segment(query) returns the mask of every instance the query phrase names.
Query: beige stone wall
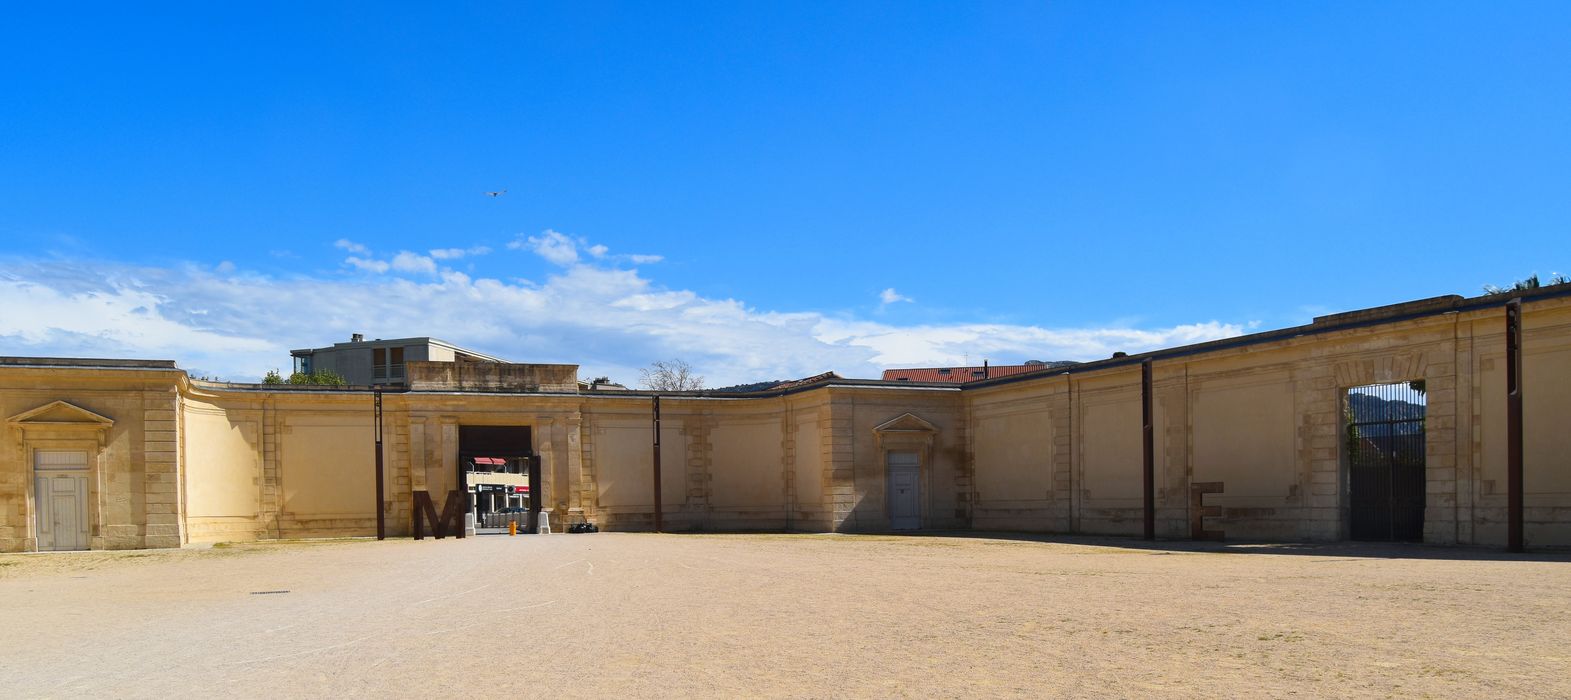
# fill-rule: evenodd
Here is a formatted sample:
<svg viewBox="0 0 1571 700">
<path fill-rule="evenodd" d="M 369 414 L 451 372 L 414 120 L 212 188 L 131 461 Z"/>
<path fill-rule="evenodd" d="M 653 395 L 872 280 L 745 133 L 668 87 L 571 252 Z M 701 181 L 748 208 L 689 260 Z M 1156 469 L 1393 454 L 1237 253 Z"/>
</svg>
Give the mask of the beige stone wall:
<svg viewBox="0 0 1571 700">
<path fill-rule="evenodd" d="M 114 549 L 179 546 L 184 537 L 180 506 L 182 495 L 178 447 L 181 437 L 177 387 L 183 375 L 175 370 L 135 369 L 104 370 L 81 367 L 64 369 L 0 367 L 0 417 L 13 418 L 58 402 L 63 404 L 26 420 L 6 423 L 0 445 L 0 551 L 29 551 L 37 548 L 33 499 L 33 451 L 41 449 L 81 450 L 89 454 L 88 532 L 91 549 Z M 108 420 L 110 424 L 99 424 L 78 409 Z"/>
<path fill-rule="evenodd" d="M 1188 537 L 1193 514 L 1190 484 L 1220 482 L 1225 491 L 1205 497 L 1204 504 L 1221 512 L 1203 525 L 1236 539 L 1338 539 L 1346 536 L 1347 499 L 1343 448 L 1345 391 L 1353 386 L 1423 379 L 1427 384 L 1425 541 L 1501 545 L 1505 536 L 1504 312 L 1497 308 L 1429 316 L 1159 360 L 1155 364 L 1154 390 L 1158 531 L 1161 536 Z M 1137 364 L 965 391 L 974 439 L 971 449 L 977 483 L 974 526 L 1117 534 L 1139 532 L 1141 500 L 1140 394 Z M 1535 299 L 1525 310 L 1527 535 L 1531 545 L 1571 545 L 1571 432 L 1565 428 L 1571 412 L 1571 301 Z M 1053 464 L 1054 481 L 1044 482 L 1043 464 Z M 1073 492 L 1067 502 L 1056 494 L 1060 489 Z"/>
<path fill-rule="evenodd" d="M 420 390 L 577 392 L 577 365 L 521 364 L 485 362 L 407 361 L 406 366 L 407 383 L 411 389 Z"/>
<path fill-rule="evenodd" d="M 726 399 L 667 396 L 662 401 L 662 495 L 664 527 L 669 530 L 829 529 L 830 515 L 825 499 L 826 467 L 820 401 L 814 398 Z M 585 478 L 598 486 L 585 510 L 597 515 L 602 526 L 620 529 L 648 529 L 653 527 L 652 405 L 648 397 L 589 396 L 583 401 Z"/>
<path fill-rule="evenodd" d="M 832 523 L 837 531 L 879 531 L 889 529 L 887 481 L 887 453 L 891 451 L 916 451 L 921 459 L 919 489 L 922 527 L 929 529 L 954 529 L 970 525 L 971 464 L 967 447 L 967 425 L 959 391 L 951 389 L 927 390 L 875 387 L 827 388 L 830 414 L 830 435 Z M 876 428 L 907 415 L 916 420 L 900 425 L 898 430 L 881 433 Z M 931 431 L 907 427 L 918 423 L 933 426 Z"/>
<path fill-rule="evenodd" d="M 226 407 L 188 398 L 182 406 L 185 428 L 186 518 L 190 542 L 210 542 L 251 540 L 266 536 L 261 527 L 262 495 L 262 428 L 260 411 Z"/>
<path fill-rule="evenodd" d="M 1524 538 L 1528 544 L 1571 543 L 1571 306 L 1550 312 L 1524 313 L 1523 379 L 1524 429 Z M 1506 423 L 1504 329 L 1494 318 L 1472 322 L 1474 377 L 1472 406 L 1479 416 L 1470 447 L 1476 481 L 1466 508 L 1474 524 L 1475 542 L 1502 545 L 1506 537 Z"/>
<path fill-rule="evenodd" d="M 753 397 L 669 396 L 662 399 L 662 509 L 668 530 L 882 531 L 890 528 L 886 458 L 892 450 L 918 453 L 923 528 L 1138 534 L 1142 515 L 1140 371 L 1131 360 L 965 388 L 835 382 L 784 395 Z M 1423 379 L 1427 385 L 1425 541 L 1497 545 L 1505 539 L 1504 313 L 1495 307 L 1302 332 L 1244 345 L 1219 344 L 1154 361 L 1157 528 L 1162 537 L 1185 538 L 1202 514 L 1191 491 L 1196 484 L 1220 483 L 1223 492 L 1205 496 L 1201 527 L 1231 539 L 1332 540 L 1345 537 L 1348 505 L 1343 414 L 1348 387 Z M 0 362 L 0 415 L 8 418 L 0 448 L 0 551 L 34 549 L 31 453 L 38 449 L 80 449 L 91 453 L 91 547 L 116 548 L 241 539 L 370 535 L 375 522 L 372 396 L 364 392 L 193 383 L 169 367 L 33 366 L 7 359 Z M 429 491 L 439 505 L 456 483 L 460 427 L 475 425 L 527 425 L 542 463 L 542 500 L 557 525 L 589 519 L 608 529 L 650 529 L 654 523 L 651 397 L 621 393 L 511 393 L 416 391 L 385 395 L 383 508 L 391 535 L 409 534 L 414 491 Z M 1537 299 L 1525 311 L 1527 539 L 1531 546 L 1571 544 L 1571 300 Z"/>
<path fill-rule="evenodd" d="M 789 466 L 787 487 L 789 507 L 787 511 L 788 529 L 820 532 L 834 529 L 834 512 L 829 486 L 832 481 L 834 464 L 830 453 L 827 432 L 830 426 L 828 409 L 823 400 L 827 395 L 826 390 L 791 396 L 785 399 L 786 436 L 784 461 Z"/>
<path fill-rule="evenodd" d="M 1069 480 L 1068 476 L 1070 435 L 1068 380 L 1035 381 L 1017 391 L 996 392 L 969 403 L 969 419 L 973 427 L 971 450 L 975 474 L 973 528 L 986 529 L 1062 532 L 1070 531 Z"/>
</svg>

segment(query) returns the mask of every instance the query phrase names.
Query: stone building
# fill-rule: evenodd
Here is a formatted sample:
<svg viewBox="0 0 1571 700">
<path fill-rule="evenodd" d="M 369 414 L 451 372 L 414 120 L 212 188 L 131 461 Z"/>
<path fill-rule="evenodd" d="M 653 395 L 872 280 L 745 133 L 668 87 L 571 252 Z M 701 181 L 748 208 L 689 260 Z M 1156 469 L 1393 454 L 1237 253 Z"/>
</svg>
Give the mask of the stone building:
<svg viewBox="0 0 1571 700">
<path fill-rule="evenodd" d="M 1135 355 L 961 383 L 822 378 L 751 393 L 687 392 L 660 396 L 661 509 L 666 530 L 882 531 L 911 528 L 1139 535 L 1145 523 L 1144 408 L 1151 409 L 1154 523 L 1157 536 L 1279 540 L 1416 537 L 1432 543 L 1498 545 L 1507 539 L 1506 302 L 1521 299 L 1525 534 L 1529 546 L 1571 544 L 1571 287 L 1562 286 L 1479 298 L 1445 297 L 1318 318 L 1304 326 Z M 555 524 L 589 521 L 607 529 L 650 529 L 655 514 L 653 394 L 636 391 L 581 391 L 574 366 L 406 361 L 408 385 L 382 392 L 384 488 L 376 493 L 374 388 L 243 385 L 195 381 L 171 362 L 37 358 L 0 358 L 0 550 L 172 547 L 194 542 L 373 534 L 379 507 L 393 536 L 411 533 L 415 493 L 442 495 L 460 488 L 462 462 L 476 454 L 474 434 L 504 435 L 484 449 L 518 453 L 539 466 L 533 495 Z M 1382 399 L 1381 386 L 1404 389 L 1402 400 Z M 1366 405 L 1385 406 L 1392 417 L 1361 413 Z"/>
</svg>

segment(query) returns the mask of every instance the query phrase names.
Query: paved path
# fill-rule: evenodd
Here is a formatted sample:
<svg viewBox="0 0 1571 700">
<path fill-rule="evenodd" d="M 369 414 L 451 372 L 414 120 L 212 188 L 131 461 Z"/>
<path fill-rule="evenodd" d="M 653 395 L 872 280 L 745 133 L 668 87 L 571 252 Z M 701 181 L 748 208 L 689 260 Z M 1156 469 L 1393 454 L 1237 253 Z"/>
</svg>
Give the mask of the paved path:
<svg viewBox="0 0 1571 700">
<path fill-rule="evenodd" d="M 199 551 L 0 555 L 0 695 L 7 697 L 307 697 L 912 696 L 1105 696 L 1226 697 L 1334 696 L 1571 697 L 1571 556 L 1510 560 L 1490 553 L 1415 547 L 1259 547 L 1184 545 L 1148 549 L 1116 540 L 1041 541 L 953 537 L 650 535 L 609 534 L 449 540 L 250 545 Z"/>
</svg>

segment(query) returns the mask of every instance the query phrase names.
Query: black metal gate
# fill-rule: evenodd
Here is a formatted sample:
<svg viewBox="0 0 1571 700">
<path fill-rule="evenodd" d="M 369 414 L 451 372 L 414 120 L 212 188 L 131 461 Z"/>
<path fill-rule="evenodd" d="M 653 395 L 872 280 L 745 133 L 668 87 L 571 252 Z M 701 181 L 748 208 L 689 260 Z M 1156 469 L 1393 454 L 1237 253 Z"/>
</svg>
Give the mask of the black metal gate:
<svg viewBox="0 0 1571 700">
<path fill-rule="evenodd" d="M 1394 541 L 1422 541 L 1425 503 L 1425 425 L 1426 401 L 1424 383 L 1420 381 L 1358 387 L 1349 390 L 1346 396 L 1346 447 L 1348 456 L 1350 497 L 1350 538 L 1357 540 Z"/>
</svg>

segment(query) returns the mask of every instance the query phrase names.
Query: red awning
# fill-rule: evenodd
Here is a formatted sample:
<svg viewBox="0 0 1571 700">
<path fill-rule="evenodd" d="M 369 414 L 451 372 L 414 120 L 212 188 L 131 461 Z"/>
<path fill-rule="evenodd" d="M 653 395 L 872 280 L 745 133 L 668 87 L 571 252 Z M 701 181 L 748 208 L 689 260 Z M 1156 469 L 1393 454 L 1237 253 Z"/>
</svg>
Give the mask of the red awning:
<svg viewBox="0 0 1571 700">
<path fill-rule="evenodd" d="M 501 466 L 506 464 L 506 460 L 502 458 L 488 457 L 478 457 L 473 460 L 476 465 L 490 465 Z"/>
</svg>

